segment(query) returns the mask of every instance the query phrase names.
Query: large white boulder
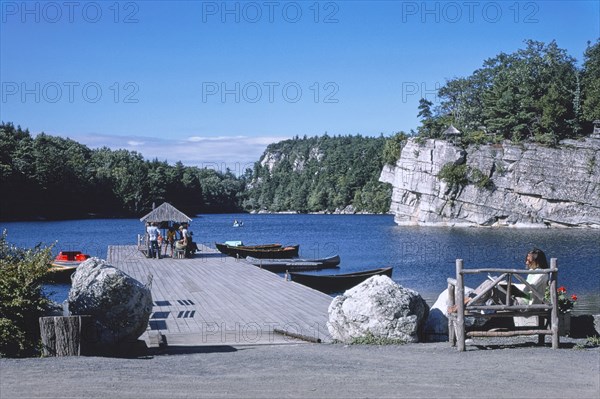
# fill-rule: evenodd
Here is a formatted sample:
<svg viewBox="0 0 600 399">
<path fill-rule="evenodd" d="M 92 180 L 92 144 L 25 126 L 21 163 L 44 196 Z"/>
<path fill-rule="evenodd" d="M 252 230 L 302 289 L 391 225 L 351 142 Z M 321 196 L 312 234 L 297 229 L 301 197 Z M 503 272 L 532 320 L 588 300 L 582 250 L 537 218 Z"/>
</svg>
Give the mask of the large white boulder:
<svg viewBox="0 0 600 399">
<path fill-rule="evenodd" d="M 95 322 L 97 343 L 114 345 L 126 342 L 133 342 L 146 331 L 153 304 L 150 288 L 99 258 L 90 258 L 80 265 L 72 278 L 72 286 L 67 299 L 69 312 L 74 315 L 92 315 Z"/>
<path fill-rule="evenodd" d="M 348 290 L 342 295 L 334 298 L 329 307 L 329 318 L 328 329 L 333 339 L 343 342 L 349 342 L 355 339 L 372 335 L 373 337 L 407 342 L 419 342 L 419 334 L 428 313 L 428 306 L 419 294 L 415 291 L 402 287 L 386 276 L 375 276 Z"/>
</svg>

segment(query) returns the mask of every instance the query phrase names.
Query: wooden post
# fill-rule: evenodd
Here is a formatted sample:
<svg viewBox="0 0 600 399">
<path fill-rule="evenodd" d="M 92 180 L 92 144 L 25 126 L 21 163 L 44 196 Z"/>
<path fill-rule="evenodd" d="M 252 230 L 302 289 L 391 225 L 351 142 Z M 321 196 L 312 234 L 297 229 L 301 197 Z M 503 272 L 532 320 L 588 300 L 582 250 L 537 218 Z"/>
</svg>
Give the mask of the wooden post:
<svg viewBox="0 0 600 399">
<path fill-rule="evenodd" d="M 552 304 L 551 317 L 552 343 L 552 349 L 558 349 L 559 345 L 558 305 L 557 288 L 557 283 L 558 271 L 551 273 L 550 284 L 550 296 Z M 556 258 L 552 258 L 550 267 L 553 269 L 558 269 L 557 260 Z"/>
<path fill-rule="evenodd" d="M 456 346 L 456 342 L 455 327 L 456 319 L 452 314 L 448 314 L 448 336 L 451 346 Z M 448 282 L 448 298 L 447 307 L 451 307 L 455 305 L 455 285 Z"/>
<path fill-rule="evenodd" d="M 79 356 L 86 353 L 86 347 L 89 343 L 86 338 L 90 335 L 89 329 L 92 328 L 92 316 L 52 316 L 50 317 L 41 317 L 39 320 L 42 345 L 42 352 L 43 356 Z"/>
<path fill-rule="evenodd" d="M 465 335 L 464 312 L 464 280 L 462 271 L 463 271 L 463 259 L 456 259 L 456 278 L 457 280 L 456 293 L 457 315 L 456 328 L 455 332 L 457 341 L 457 346 L 459 351 L 465 351 Z"/>
<path fill-rule="evenodd" d="M 512 280 L 512 274 L 508 274 L 507 279 L 506 299 L 506 304 L 507 306 L 511 306 L 512 304 L 511 292 Z"/>
</svg>

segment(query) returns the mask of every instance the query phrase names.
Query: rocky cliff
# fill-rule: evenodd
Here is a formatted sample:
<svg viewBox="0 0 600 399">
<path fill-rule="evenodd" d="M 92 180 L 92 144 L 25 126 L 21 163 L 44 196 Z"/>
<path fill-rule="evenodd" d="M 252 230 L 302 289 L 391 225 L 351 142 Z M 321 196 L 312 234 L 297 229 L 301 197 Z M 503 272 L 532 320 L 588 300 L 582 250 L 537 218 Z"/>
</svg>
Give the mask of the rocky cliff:
<svg viewBox="0 0 600 399">
<path fill-rule="evenodd" d="M 557 149 L 530 143 L 514 144 L 506 142 L 502 144 L 470 146 L 466 149 L 448 142 L 439 140 L 408 140 L 395 166 L 385 166 L 379 180 L 393 185 L 391 210 L 398 225 L 473 226 L 550 227 L 585 227 L 600 228 L 600 140 L 588 138 L 582 141 L 564 140 Z"/>
</svg>

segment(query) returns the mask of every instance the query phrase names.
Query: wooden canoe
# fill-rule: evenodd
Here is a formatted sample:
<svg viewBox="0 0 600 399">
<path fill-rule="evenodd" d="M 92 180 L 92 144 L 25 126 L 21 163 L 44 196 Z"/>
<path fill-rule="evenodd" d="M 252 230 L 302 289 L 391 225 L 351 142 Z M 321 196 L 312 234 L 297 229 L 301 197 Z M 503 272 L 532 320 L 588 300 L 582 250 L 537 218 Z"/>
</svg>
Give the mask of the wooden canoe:
<svg viewBox="0 0 600 399">
<path fill-rule="evenodd" d="M 270 271 L 276 272 L 297 271 L 318 270 L 328 268 L 337 268 L 341 260 L 338 254 L 327 258 L 315 259 L 301 259 L 297 258 L 291 259 L 263 259 L 252 257 L 247 257 L 245 260 L 254 265 Z"/>
<path fill-rule="evenodd" d="M 385 275 L 391 278 L 393 270 L 393 267 L 386 267 L 358 272 L 342 274 L 319 275 L 299 273 L 290 272 L 289 275 L 291 280 L 325 293 L 342 292 L 359 284 L 370 277 L 377 275 Z"/>
<path fill-rule="evenodd" d="M 218 250 L 222 253 L 226 255 L 238 258 L 245 258 L 249 256 L 261 259 L 281 259 L 292 258 L 298 256 L 299 245 L 289 246 L 284 247 L 280 244 L 270 244 L 251 246 L 231 246 L 223 244 L 215 243 Z"/>
</svg>

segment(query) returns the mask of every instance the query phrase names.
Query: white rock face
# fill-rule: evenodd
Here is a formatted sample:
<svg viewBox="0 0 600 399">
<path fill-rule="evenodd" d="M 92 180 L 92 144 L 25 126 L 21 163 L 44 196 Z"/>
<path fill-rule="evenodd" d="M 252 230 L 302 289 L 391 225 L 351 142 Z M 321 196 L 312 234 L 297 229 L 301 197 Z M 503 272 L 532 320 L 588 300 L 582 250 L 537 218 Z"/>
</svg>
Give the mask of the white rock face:
<svg viewBox="0 0 600 399">
<path fill-rule="evenodd" d="M 406 342 L 419 342 L 418 335 L 428 313 L 428 306 L 416 291 L 404 288 L 386 276 L 374 276 L 355 287 L 346 291 L 343 295 L 336 297 L 329 306 L 329 318 L 328 329 L 333 339 L 343 342 L 349 342 L 353 339 L 363 337 L 370 333 L 375 337 L 399 340 Z"/>
<path fill-rule="evenodd" d="M 115 344 L 123 342 L 133 342 L 146 330 L 153 305 L 150 289 L 128 275 L 99 258 L 90 258 L 80 265 L 72 278 L 72 286 L 67 300 L 69 311 L 74 315 L 90 315 L 94 318 L 98 334 L 98 342 L 105 344 Z"/>
<path fill-rule="evenodd" d="M 393 185 L 391 209 L 398 225 L 545 227 L 568 227 L 572 226 L 600 228 L 600 140 L 588 138 L 582 141 L 564 140 L 559 148 L 550 148 L 531 143 L 470 146 L 466 150 L 442 140 L 426 140 L 420 144 L 413 139 L 407 141 L 395 166 L 385 166 L 379 180 Z M 437 176 L 446 163 L 466 164 L 471 171 L 476 169 L 492 182 L 491 188 L 482 188 L 472 183 L 462 187 L 450 187 Z"/>
</svg>

